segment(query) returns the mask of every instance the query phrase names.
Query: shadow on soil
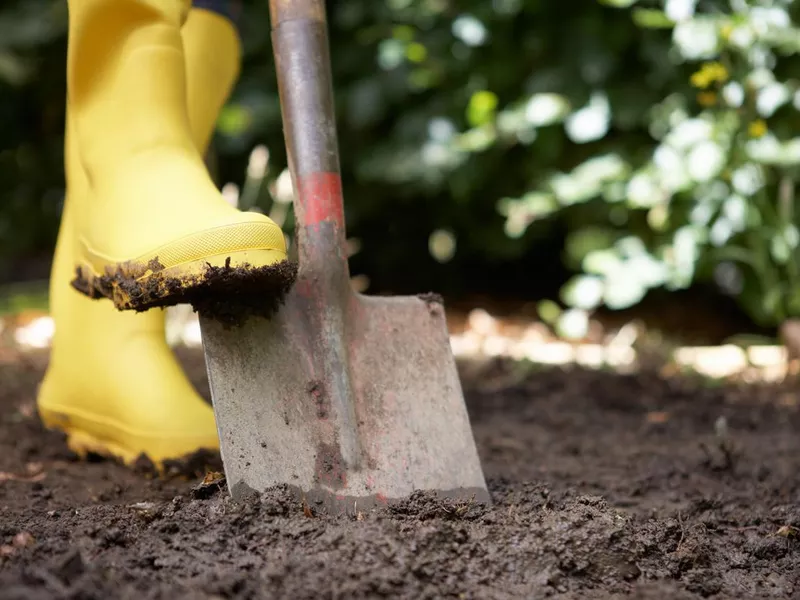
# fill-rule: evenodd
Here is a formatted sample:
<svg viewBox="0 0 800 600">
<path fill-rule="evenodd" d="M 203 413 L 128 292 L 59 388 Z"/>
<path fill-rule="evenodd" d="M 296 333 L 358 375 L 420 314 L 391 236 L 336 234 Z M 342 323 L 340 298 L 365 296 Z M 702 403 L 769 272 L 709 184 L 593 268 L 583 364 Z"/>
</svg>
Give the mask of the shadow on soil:
<svg viewBox="0 0 800 600">
<path fill-rule="evenodd" d="M 522 375 L 504 363 L 464 368 L 463 378 L 474 430 L 496 506 L 446 505 L 419 493 L 400 506 L 346 519 L 313 514 L 277 488 L 257 502 L 237 507 L 219 485 L 198 487 L 199 479 L 152 480 L 107 462 L 76 463 L 57 435 L 41 430 L 32 402 L 47 357 L 42 356 L 0 365 L 0 587 L 3 599 L 64 598 L 338 598 L 371 597 L 500 599 L 505 598 L 790 598 L 800 594 L 800 452 L 798 390 L 791 386 L 705 388 L 686 379 L 665 379 L 649 374 L 626 376 L 578 370 L 549 370 Z M 186 352 L 181 359 L 205 393 L 202 355 Z"/>
</svg>

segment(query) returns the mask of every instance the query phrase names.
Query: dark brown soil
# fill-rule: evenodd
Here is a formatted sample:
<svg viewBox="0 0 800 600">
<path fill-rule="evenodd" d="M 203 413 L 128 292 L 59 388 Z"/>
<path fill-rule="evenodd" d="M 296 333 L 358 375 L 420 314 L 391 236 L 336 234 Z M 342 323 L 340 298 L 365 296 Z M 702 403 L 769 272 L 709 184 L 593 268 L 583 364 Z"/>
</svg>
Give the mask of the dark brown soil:
<svg viewBox="0 0 800 600">
<path fill-rule="evenodd" d="M 42 431 L 31 409 L 45 357 L 0 364 L 0 597 L 10 600 L 49 598 L 344 598 L 367 597 L 504 599 L 509 598 L 787 598 L 800 597 L 800 420 L 796 387 L 711 387 L 684 379 L 663 379 L 654 375 L 625 376 L 577 370 L 534 371 L 506 364 L 464 368 L 463 380 L 480 453 L 495 502 L 493 507 L 442 504 L 421 493 L 397 507 L 349 517 L 316 516 L 278 488 L 252 504 L 235 506 L 219 480 L 153 480 L 108 462 L 76 463 L 65 450 L 58 435 Z M 201 383 L 205 372 L 198 353 L 184 357 L 194 378 Z"/>
<path fill-rule="evenodd" d="M 159 307 L 163 308 L 180 304 L 190 304 L 199 314 L 219 321 L 228 326 L 242 325 L 250 316 L 270 318 L 281 304 L 297 278 L 298 263 L 286 260 L 278 264 L 254 268 L 249 266 L 230 267 L 229 262 L 223 267 L 208 265 L 202 275 L 193 280 L 181 279 L 164 275 L 162 265 L 155 259 L 146 265 L 123 265 L 114 274 L 93 278 L 86 276 L 79 267 L 71 284 L 75 289 L 92 298 L 104 297 L 112 300 L 118 309 L 140 312 Z M 143 281 L 138 279 L 149 270 L 152 274 Z"/>
</svg>

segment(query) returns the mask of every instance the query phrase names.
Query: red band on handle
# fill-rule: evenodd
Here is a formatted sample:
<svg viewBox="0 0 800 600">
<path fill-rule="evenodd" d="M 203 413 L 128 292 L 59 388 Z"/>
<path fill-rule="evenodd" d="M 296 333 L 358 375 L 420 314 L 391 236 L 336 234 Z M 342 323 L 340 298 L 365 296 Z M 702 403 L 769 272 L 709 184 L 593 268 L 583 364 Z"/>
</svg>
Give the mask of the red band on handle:
<svg viewBox="0 0 800 600">
<path fill-rule="evenodd" d="M 302 208 L 303 216 L 301 226 L 315 226 L 324 221 L 331 221 L 335 223 L 342 229 L 344 228 L 344 213 L 341 178 L 338 173 L 323 172 L 307 174 L 298 180 L 298 193 L 297 198 Z"/>
</svg>

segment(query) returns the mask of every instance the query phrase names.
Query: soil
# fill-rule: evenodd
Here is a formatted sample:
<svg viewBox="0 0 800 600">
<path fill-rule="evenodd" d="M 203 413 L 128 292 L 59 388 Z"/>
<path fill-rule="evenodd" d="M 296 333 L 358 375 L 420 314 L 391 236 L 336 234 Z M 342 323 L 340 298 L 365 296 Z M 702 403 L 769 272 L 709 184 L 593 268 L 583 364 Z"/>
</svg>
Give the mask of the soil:
<svg viewBox="0 0 800 600">
<path fill-rule="evenodd" d="M 443 503 L 421 493 L 398 505 L 348 517 L 318 515 L 279 488 L 240 506 L 230 500 L 219 474 L 158 480 L 108 462 L 76 462 L 57 434 L 42 431 L 32 404 L 46 355 L 0 362 L 0 594 L 7 600 L 51 598 L 449 598 L 501 599 L 512 598 L 800 598 L 800 418 L 797 385 L 717 386 L 687 378 L 664 378 L 650 373 L 627 375 L 569 369 L 538 370 L 502 362 L 463 366 L 462 378 L 479 450 L 494 501 L 493 506 Z M 206 393 L 202 355 L 188 352 L 181 356 L 197 385 Z"/>
<path fill-rule="evenodd" d="M 106 297 L 113 300 L 117 309 L 141 312 L 158 307 L 164 308 L 181 304 L 189 304 L 201 315 L 218 321 L 227 327 L 240 326 L 251 316 L 270 318 L 284 301 L 297 276 L 298 266 L 296 262 L 286 260 L 278 264 L 259 267 L 245 265 L 231 268 L 229 258 L 223 267 L 208 265 L 203 273 L 193 280 L 165 275 L 163 266 L 156 257 L 146 265 L 123 265 L 113 274 L 89 279 L 79 267 L 71 284 L 78 291 L 92 298 Z M 150 275 L 145 278 L 140 278 L 149 271 Z"/>
</svg>

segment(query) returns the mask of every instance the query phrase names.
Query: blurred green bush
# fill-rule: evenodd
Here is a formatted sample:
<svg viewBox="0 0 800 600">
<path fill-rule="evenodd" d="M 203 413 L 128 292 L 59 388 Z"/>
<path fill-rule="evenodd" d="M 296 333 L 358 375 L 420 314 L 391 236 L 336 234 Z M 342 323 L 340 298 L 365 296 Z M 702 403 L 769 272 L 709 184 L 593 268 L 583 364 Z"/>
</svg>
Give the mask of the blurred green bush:
<svg viewBox="0 0 800 600">
<path fill-rule="evenodd" d="M 733 1 L 727 2 L 606 0 L 606 4 L 619 7 L 646 36 L 640 47 L 658 58 L 649 70 L 635 73 L 648 92 L 658 89 L 658 98 L 617 90 L 606 82 L 595 85 L 592 97 L 581 105 L 565 94 L 530 95 L 500 112 L 488 129 L 497 137 L 502 119 L 515 120 L 509 130 L 529 132 L 532 114 L 545 114 L 561 126 L 572 144 L 593 147 L 590 155 L 574 168 L 553 170 L 535 181 L 525 192 L 501 200 L 500 209 L 506 216 L 506 233 L 517 236 L 533 222 L 554 213 L 568 211 L 574 215 L 566 248 L 566 262 L 582 271 L 562 289 L 562 301 L 571 308 L 562 317 L 564 332 L 580 335 L 586 326 L 586 312 L 602 305 L 618 310 L 638 303 L 651 288 L 681 289 L 699 280 L 712 280 L 726 293 L 735 297 L 757 324 L 771 326 L 800 313 L 800 272 L 795 185 L 800 159 L 800 138 L 797 133 L 800 92 L 796 55 L 800 49 L 800 31 L 796 26 L 798 5 L 791 0 Z"/>
<path fill-rule="evenodd" d="M 636 303 L 652 288 L 679 289 L 698 281 L 712 281 L 739 300 L 758 323 L 769 325 L 800 313 L 794 183 L 800 158 L 800 138 L 795 137 L 799 111 L 797 3 L 786 0 L 597 0 L 575 3 L 534 0 L 336 0 L 328 5 L 348 226 L 360 243 L 360 267 L 371 274 L 410 272 L 424 284 L 464 279 L 472 261 L 498 265 L 528 257 L 558 230 L 568 230 L 562 255 L 542 257 L 542 270 L 558 260 L 577 275 L 561 291 L 563 332 L 579 335 L 589 311 L 601 305 L 620 309 Z M 63 186 L 60 170 L 66 12 L 64 0 L 7 0 L 0 9 L 0 113 L 3 124 L 0 152 L 0 258 L 50 249 L 55 234 Z M 241 183 L 241 203 L 272 212 L 275 182 L 285 163 L 265 0 L 244 2 L 245 62 L 241 81 L 219 121 L 215 161 L 219 183 Z M 263 159 L 249 160 L 256 145 L 256 159 L 269 149 L 268 173 L 263 173 Z"/>
</svg>

